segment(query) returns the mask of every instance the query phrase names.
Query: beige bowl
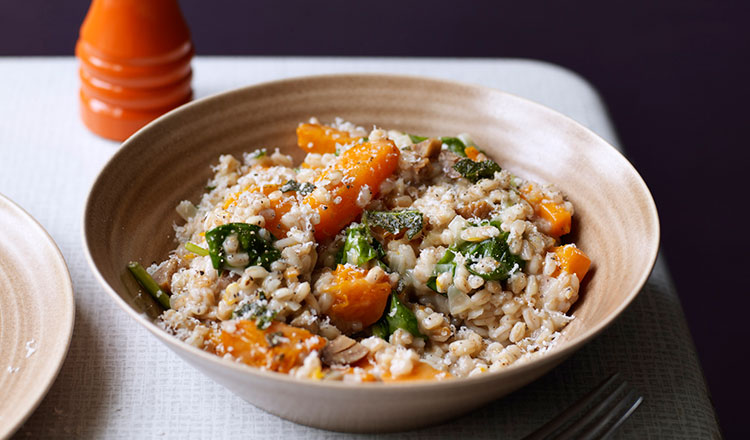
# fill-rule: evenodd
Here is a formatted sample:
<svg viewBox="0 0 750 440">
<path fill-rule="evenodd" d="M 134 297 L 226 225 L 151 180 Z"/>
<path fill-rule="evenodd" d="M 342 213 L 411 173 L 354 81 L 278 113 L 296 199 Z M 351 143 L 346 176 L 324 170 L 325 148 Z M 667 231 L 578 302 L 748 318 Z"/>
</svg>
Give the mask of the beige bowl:
<svg viewBox="0 0 750 440">
<path fill-rule="evenodd" d="M 462 414 L 525 385 L 549 371 L 608 326 L 636 296 L 649 275 L 657 255 L 659 230 L 656 208 L 646 185 L 630 163 L 617 151 L 592 132 L 568 118 L 535 103 L 496 90 L 431 79 L 380 75 L 339 75 L 300 78 L 257 85 L 198 100 L 165 115 L 132 136 L 104 168 L 89 194 L 84 217 L 83 231 L 88 260 L 98 280 L 121 308 L 189 363 L 259 408 L 296 422 L 326 429 L 345 431 L 379 431 L 402 430 L 439 422 Z M 576 317 L 550 351 L 537 359 L 476 377 L 436 382 L 361 385 L 296 380 L 284 375 L 259 370 L 216 357 L 173 338 L 156 327 L 146 315 L 155 316 L 154 302 L 144 296 L 126 271 L 127 262 L 134 259 L 146 263 L 162 260 L 174 246 L 172 224 L 180 221 L 173 208 L 183 199 L 197 200 L 220 153 L 238 154 L 262 146 L 277 147 L 301 160 L 302 154 L 295 146 L 295 127 L 313 115 L 324 121 L 340 116 L 359 124 L 370 124 L 428 135 L 447 135 L 466 132 L 502 166 L 521 176 L 558 185 L 575 205 L 574 239 L 595 262 L 573 312 Z"/>
</svg>

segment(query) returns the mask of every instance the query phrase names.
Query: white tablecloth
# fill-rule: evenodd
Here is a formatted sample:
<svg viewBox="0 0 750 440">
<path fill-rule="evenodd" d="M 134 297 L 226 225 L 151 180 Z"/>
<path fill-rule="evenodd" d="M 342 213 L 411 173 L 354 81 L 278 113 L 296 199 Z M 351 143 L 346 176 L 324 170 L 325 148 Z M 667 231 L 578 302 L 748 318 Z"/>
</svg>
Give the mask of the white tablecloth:
<svg viewBox="0 0 750 440">
<path fill-rule="evenodd" d="M 60 58 L 0 58 L 0 191 L 31 213 L 52 235 L 66 258 L 76 291 L 76 324 L 69 353 L 58 379 L 40 406 L 16 435 L 20 438 L 147 438 L 163 436 L 171 438 L 341 438 L 349 436 L 295 425 L 253 407 L 188 366 L 118 309 L 95 281 L 84 259 L 80 231 L 84 202 L 93 179 L 119 145 L 90 134 L 79 121 L 77 63 L 72 57 Z M 619 371 L 646 397 L 643 405 L 624 425 L 618 435 L 630 438 L 718 438 L 718 426 L 684 316 L 664 262 L 660 258 L 643 292 L 616 323 L 598 338 L 543 379 L 466 417 L 439 426 L 405 433 L 376 436 L 413 439 L 450 438 L 519 438 L 558 412 L 611 372 Z M 616 145 L 617 140 L 598 95 L 584 80 L 569 71 L 544 63 L 520 60 L 199 57 L 193 61 L 195 98 L 246 85 L 279 78 L 322 73 L 361 72 L 382 72 L 432 76 L 491 86 L 535 100 L 572 117 Z"/>
</svg>

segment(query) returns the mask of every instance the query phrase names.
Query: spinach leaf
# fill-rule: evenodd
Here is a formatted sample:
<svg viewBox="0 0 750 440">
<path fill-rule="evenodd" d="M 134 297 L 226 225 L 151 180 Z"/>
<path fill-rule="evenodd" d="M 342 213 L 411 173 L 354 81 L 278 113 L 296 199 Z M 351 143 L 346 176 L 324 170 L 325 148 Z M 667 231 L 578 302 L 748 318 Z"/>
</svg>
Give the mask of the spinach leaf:
<svg viewBox="0 0 750 440">
<path fill-rule="evenodd" d="M 500 166 L 495 162 L 491 160 L 487 160 L 479 162 L 475 162 L 470 159 L 462 159 L 452 167 L 465 178 L 473 183 L 477 183 L 480 179 L 489 179 L 494 178 L 495 173 L 501 171 Z"/>
<path fill-rule="evenodd" d="M 447 146 L 449 150 L 462 157 L 467 157 L 465 152 L 466 146 L 462 140 L 456 137 L 443 137 L 439 139 Z"/>
<path fill-rule="evenodd" d="M 421 212 L 417 211 L 408 211 L 366 211 L 363 217 L 363 221 L 368 227 L 373 226 L 381 227 L 391 233 L 396 234 L 405 229 L 407 237 L 411 239 L 419 233 L 423 227 L 423 216 Z"/>
<path fill-rule="evenodd" d="M 465 267 L 473 274 L 481 277 L 486 280 L 505 280 L 516 271 L 520 270 L 524 267 L 525 261 L 515 254 L 511 253 L 507 241 L 509 232 L 503 232 L 499 236 L 478 242 L 466 242 L 459 247 L 461 252 L 465 257 Z M 498 264 L 493 271 L 486 273 L 478 272 L 471 267 L 485 257 L 491 258 Z"/>
<path fill-rule="evenodd" d="M 247 319 L 253 319 L 258 329 L 263 330 L 269 327 L 276 315 L 275 311 L 267 307 L 267 300 L 261 298 L 260 300 L 243 304 L 240 308 L 234 311 L 233 316 L 234 318 Z"/>
<path fill-rule="evenodd" d="M 445 295 L 445 292 L 439 292 L 436 283 L 437 277 L 441 274 L 449 271 L 454 274 L 455 274 L 456 263 L 454 261 L 455 257 L 455 253 L 453 249 L 449 247 L 446 251 L 442 258 L 436 263 L 432 276 L 428 280 L 426 284 L 428 287 L 434 291 Z"/>
<path fill-rule="evenodd" d="M 345 264 L 362 265 L 373 259 L 381 259 L 385 254 L 381 244 L 372 237 L 366 225 L 352 225 L 347 230 L 344 244 L 337 254 L 336 258 L 337 264 Z"/>
<path fill-rule="evenodd" d="M 229 236 L 236 235 L 239 243 L 239 250 L 248 254 L 249 260 L 245 266 L 260 265 L 269 271 L 272 263 L 280 258 L 280 251 L 273 246 L 274 238 L 270 232 L 258 226 L 244 223 L 230 223 L 211 229 L 205 233 L 205 238 L 208 244 L 212 264 L 215 269 L 229 269 L 234 268 L 227 263 L 226 252 L 223 246 L 224 242 Z"/>
<path fill-rule="evenodd" d="M 285 193 L 295 191 L 303 195 L 307 195 L 315 190 L 315 186 L 310 183 L 303 183 L 301 184 L 295 180 L 290 180 L 280 187 L 280 192 Z"/>
<path fill-rule="evenodd" d="M 419 143 L 428 139 L 428 137 L 425 137 L 416 135 L 408 134 L 409 137 L 414 144 Z"/>
<path fill-rule="evenodd" d="M 401 328 L 407 331 L 416 337 L 426 338 L 419 330 L 417 321 L 413 312 L 403 303 L 399 299 L 396 293 L 392 292 L 387 303 L 384 315 L 371 327 L 373 335 L 380 337 L 386 340 L 398 329 Z"/>
<path fill-rule="evenodd" d="M 390 335 L 389 331 L 389 327 L 387 322 L 384 317 L 371 326 L 371 331 L 373 336 L 379 337 L 387 341 L 388 341 Z"/>
<path fill-rule="evenodd" d="M 505 280 L 516 271 L 524 269 L 525 261 L 518 256 L 510 252 L 507 242 L 509 233 L 505 232 L 496 237 L 477 242 L 465 242 L 457 246 L 453 246 L 447 250 L 444 255 L 436 264 L 432 275 L 425 284 L 434 291 L 443 294 L 438 291 L 436 283 L 437 277 L 444 272 L 450 271 L 455 274 L 456 263 L 454 262 L 456 253 L 462 254 L 465 259 L 464 265 L 470 273 L 481 277 L 486 280 Z M 490 257 L 498 264 L 491 272 L 481 273 L 471 267 L 485 257 Z M 498 221 L 491 221 L 487 223 L 500 229 Z"/>
</svg>

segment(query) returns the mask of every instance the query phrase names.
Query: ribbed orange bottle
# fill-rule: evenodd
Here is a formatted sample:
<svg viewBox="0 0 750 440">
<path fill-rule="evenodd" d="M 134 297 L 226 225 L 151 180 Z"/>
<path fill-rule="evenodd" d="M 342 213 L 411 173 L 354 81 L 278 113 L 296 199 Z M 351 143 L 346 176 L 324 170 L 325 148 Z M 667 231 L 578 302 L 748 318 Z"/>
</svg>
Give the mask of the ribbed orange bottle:
<svg viewBox="0 0 750 440">
<path fill-rule="evenodd" d="M 76 54 L 80 61 L 80 108 L 82 121 L 93 132 L 106 138 L 122 141 L 147 123 L 169 110 L 189 101 L 192 97 L 191 79 L 192 73 L 190 64 L 194 51 L 187 25 L 182 15 L 177 0 L 93 0 L 80 30 L 80 35 L 76 47 Z"/>
</svg>

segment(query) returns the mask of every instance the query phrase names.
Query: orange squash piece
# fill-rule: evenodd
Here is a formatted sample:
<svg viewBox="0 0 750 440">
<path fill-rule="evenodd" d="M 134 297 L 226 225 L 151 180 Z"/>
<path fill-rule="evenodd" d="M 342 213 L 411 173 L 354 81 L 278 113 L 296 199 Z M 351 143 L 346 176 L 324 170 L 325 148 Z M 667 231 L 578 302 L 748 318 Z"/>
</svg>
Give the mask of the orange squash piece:
<svg viewBox="0 0 750 440">
<path fill-rule="evenodd" d="M 344 368 L 345 369 L 337 368 L 337 370 L 346 376 L 357 376 L 361 382 L 377 382 L 378 378 L 372 373 L 374 366 L 370 361 L 369 356 L 362 359 Z"/>
<path fill-rule="evenodd" d="M 361 191 L 366 185 L 369 189 L 373 198 L 377 195 L 381 183 L 393 173 L 398 165 L 399 150 L 391 140 L 385 139 L 373 142 L 364 142 L 345 151 L 332 166 L 323 171 L 316 181 L 329 180 L 330 173 L 336 170 L 345 174 L 342 180 L 333 186 L 329 186 L 330 201 L 322 202 L 315 197 L 315 192 L 308 195 L 304 201 L 320 215 L 320 221 L 315 227 L 315 236 L 318 241 L 333 237 L 362 213 L 364 207 L 359 205 L 357 201 Z"/>
<path fill-rule="evenodd" d="M 316 153 L 321 154 L 330 153 L 332 154 L 336 152 L 336 144 L 345 145 L 357 141 L 360 137 L 353 137 L 350 133 L 332 128 L 324 125 L 304 123 L 298 126 L 296 131 L 297 135 L 297 143 L 300 148 L 310 153 Z"/>
<path fill-rule="evenodd" d="M 265 229 L 269 230 L 276 238 L 284 238 L 289 230 L 281 223 L 281 218 L 284 214 L 288 213 L 297 202 L 294 191 L 288 193 L 282 194 L 281 198 L 275 200 L 271 200 L 271 208 L 274 212 L 273 218 L 266 218 Z M 277 190 L 275 184 L 273 187 L 269 186 L 264 187 L 264 194 L 268 195 Z"/>
<path fill-rule="evenodd" d="M 352 322 L 360 322 L 363 328 L 373 324 L 380 319 L 385 309 L 391 290 L 390 284 L 387 280 L 371 283 L 366 280 L 367 270 L 362 268 L 342 265 L 338 265 L 334 273 L 334 279 L 331 285 L 325 287 L 322 291 L 333 296 L 333 302 L 328 314 L 335 324 L 348 328 Z"/>
<path fill-rule="evenodd" d="M 420 380 L 438 380 L 452 377 L 450 373 L 441 371 L 424 362 L 419 361 L 414 367 L 412 371 L 408 374 L 400 376 L 395 378 L 391 376 L 390 371 L 386 371 L 380 379 L 384 382 L 398 382 Z"/>
<path fill-rule="evenodd" d="M 523 187 L 519 189 L 519 193 L 522 198 L 529 202 L 532 206 L 536 206 L 543 199 L 543 195 L 541 191 L 532 184 L 528 184 Z"/>
<path fill-rule="evenodd" d="M 536 214 L 547 221 L 549 225 L 548 235 L 557 238 L 570 232 L 572 217 L 570 212 L 561 205 L 551 202 L 543 202 L 536 206 Z"/>
<path fill-rule="evenodd" d="M 520 189 L 519 195 L 531 204 L 534 208 L 536 215 L 547 221 L 549 226 L 547 231 L 543 231 L 553 237 L 558 238 L 570 232 L 572 220 L 572 214 L 561 204 L 557 204 L 553 202 L 543 202 L 544 194 L 533 185 L 529 184 Z"/>
<path fill-rule="evenodd" d="M 558 269 L 552 275 L 556 276 L 560 273 L 560 269 L 572 274 L 576 274 L 579 281 L 583 280 L 590 266 L 591 262 L 590 258 L 573 244 L 567 244 L 569 245 L 559 246 L 554 248 L 553 251 L 558 264 Z"/>
<path fill-rule="evenodd" d="M 477 158 L 480 153 L 478 149 L 474 146 L 470 146 L 465 149 L 464 153 L 465 153 L 467 157 L 473 161 L 477 161 Z"/>
<path fill-rule="evenodd" d="M 325 338 L 313 334 L 306 330 L 275 321 L 267 328 L 263 330 L 259 329 L 253 321 L 242 320 L 236 323 L 236 328 L 233 332 L 221 331 L 216 342 L 216 354 L 222 356 L 228 353 L 245 364 L 283 373 L 287 373 L 294 368 L 302 365 L 306 357 L 313 351 L 322 349 L 326 343 Z"/>
<path fill-rule="evenodd" d="M 452 377 L 451 373 L 438 370 L 425 362 L 419 361 L 410 373 L 394 378 L 389 371 L 385 371 L 379 379 L 383 382 L 401 382 L 419 380 L 440 380 Z M 371 373 L 375 368 L 375 360 L 369 356 L 359 361 L 346 369 L 343 374 L 348 375 L 357 375 L 362 382 L 375 382 L 379 380 Z"/>
</svg>

